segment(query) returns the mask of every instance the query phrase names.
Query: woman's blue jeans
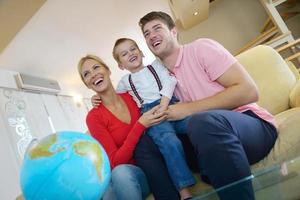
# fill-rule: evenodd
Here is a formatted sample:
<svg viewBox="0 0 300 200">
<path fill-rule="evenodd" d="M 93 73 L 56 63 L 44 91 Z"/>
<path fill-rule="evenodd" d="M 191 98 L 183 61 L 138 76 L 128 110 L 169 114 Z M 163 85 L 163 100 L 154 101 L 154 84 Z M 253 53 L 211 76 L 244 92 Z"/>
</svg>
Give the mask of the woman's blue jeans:
<svg viewBox="0 0 300 200">
<path fill-rule="evenodd" d="M 195 179 L 186 162 L 185 154 L 181 142 L 178 138 L 176 134 L 186 134 L 187 130 L 187 126 L 189 121 L 189 117 L 176 121 L 164 121 L 147 129 L 147 133 L 158 147 L 164 158 L 171 178 L 175 186 L 178 191 L 184 188 L 192 185 L 196 183 Z M 142 109 L 142 113 L 146 112 L 152 108 L 160 103 L 160 99 L 150 103 L 143 105 Z M 172 104 L 176 102 L 176 99 L 173 97 L 170 103 Z"/>
<path fill-rule="evenodd" d="M 104 193 L 103 200 L 142 200 L 146 198 L 150 193 L 150 190 L 147 181 L 147 179 L 144 173 L 139 167 L 129 164 L 121 164 L 123 165 L 119 165 L 112 170 L 111 177 L 111 182 L 106 192 Z"/>
</svg>

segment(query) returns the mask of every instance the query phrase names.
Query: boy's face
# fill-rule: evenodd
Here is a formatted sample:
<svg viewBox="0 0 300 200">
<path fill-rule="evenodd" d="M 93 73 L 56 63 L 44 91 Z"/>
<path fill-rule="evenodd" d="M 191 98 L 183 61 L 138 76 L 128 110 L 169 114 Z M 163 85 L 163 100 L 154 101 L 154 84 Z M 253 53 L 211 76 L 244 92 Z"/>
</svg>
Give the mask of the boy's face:
<svg viewBox="0 0 300 200">
<path fill-rule="evenodd" d="M 177 40 L 177 32 L 175 28 L 174 28 L 170 30 L 166 24 L 160 20 L 156 19 L 146 23 L 143 29 L 143 34 L 146 41 L 147 45 L 152 52 L 153 53 L 157 56 L 161 58 L 162 57 L 170 51 L 172 50 L 172 48 Z"/>
<path fill-rule="evenodd" d="M 116 53 L 118 57 L 118 62 L 119 66 L 121 69 L 125 69 L 131 72 L 135 72 L 144 66 L 143 65 L 142 60 L 143 54 L 136 45 L 135 43 L 129 40 L 126 40 L 118 45 L 116 48 Z"/>
</svg>

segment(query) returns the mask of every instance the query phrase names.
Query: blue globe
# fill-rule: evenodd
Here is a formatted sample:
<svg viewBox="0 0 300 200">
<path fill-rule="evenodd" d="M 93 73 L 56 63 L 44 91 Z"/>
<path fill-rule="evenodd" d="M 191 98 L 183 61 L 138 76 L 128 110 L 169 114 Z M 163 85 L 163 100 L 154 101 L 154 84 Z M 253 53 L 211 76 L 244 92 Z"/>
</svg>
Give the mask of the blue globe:
<svg viewBox="0 0 300 200">
<path fill-rule="evenodd" d="M 79 132 L 70 132 L 66 131 L 50 135 L 30 145 L 24 157 L 21 169 L 20 182 L 23 195 L 26 200 L 67 200 L 99 200 L 102 196 L 109 184 L 110 180 L 110 166 L 108 158 L 102 146 L 94 139 L 90 136 Z"/>
</svg>

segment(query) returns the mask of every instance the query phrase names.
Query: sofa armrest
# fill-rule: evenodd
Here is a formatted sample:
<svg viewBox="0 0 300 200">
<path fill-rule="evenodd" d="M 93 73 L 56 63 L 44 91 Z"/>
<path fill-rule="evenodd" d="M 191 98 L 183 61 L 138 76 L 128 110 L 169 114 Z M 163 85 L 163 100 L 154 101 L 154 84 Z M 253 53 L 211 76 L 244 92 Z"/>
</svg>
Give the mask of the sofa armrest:
<svg viewBox="0 0 300 200">
<path fill-rule="evenodd" d="M 290 102 L 289 100 L 290 107 L 294 108 L 295 107 L 300 107 L 300 80 L 298 80 L 290 93 L 289 98 Z"/>
<path fill-rule="evenodd" d="M 295 66 L 293 63 L 294 62 L 288 61 L 286 61 L 286 62 L 290 69 L 293 73 L 296 79 L 296 80 L 300 80 L 300 72 Z"/>
</svg>

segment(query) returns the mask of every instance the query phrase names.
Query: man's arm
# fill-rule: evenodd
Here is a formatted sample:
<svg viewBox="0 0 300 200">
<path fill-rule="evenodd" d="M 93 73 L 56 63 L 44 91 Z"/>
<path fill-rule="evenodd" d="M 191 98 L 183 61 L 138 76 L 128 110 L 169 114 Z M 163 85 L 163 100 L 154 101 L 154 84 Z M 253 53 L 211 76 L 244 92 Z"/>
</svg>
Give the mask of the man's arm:
<svg viewBox="0 0 300 200">
<path fill-rule="evenodd" d="M 207 98 L 187 103 L 180 103 L 173 105 L 169 106 L 168 111 L 166 111 L 169 120 L 176 120 L 181 119 L 189 115 L 199 112 L 214 109 L 226 109 L 230 110 L 249 103 L 256 102 L 258 99 L 258 90 L 253 80 L 240 63 L 236 62 L 225 72 L 219 77 L 216 81 L 222 85 L 225 89 L 217 94 Z"/>
</svg>

